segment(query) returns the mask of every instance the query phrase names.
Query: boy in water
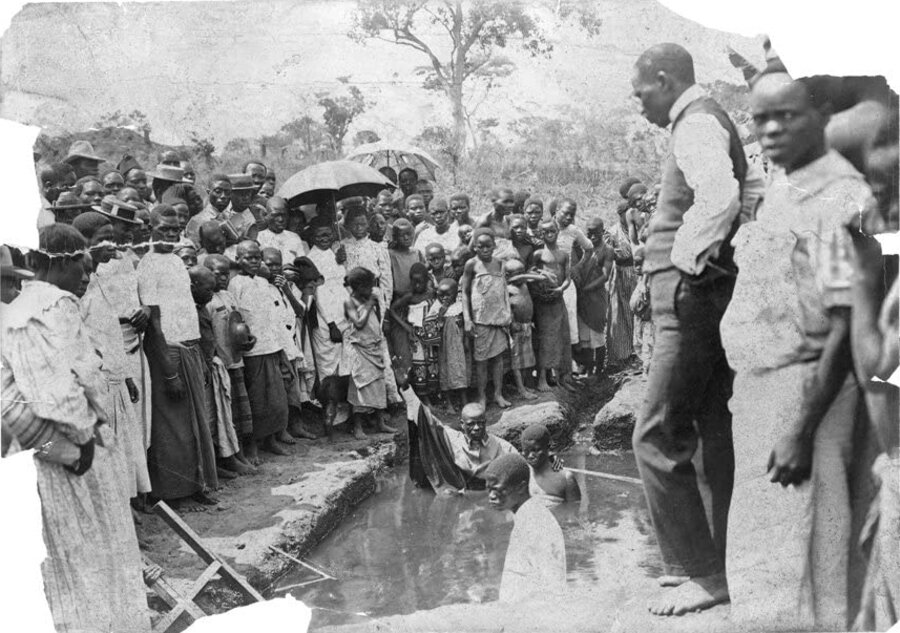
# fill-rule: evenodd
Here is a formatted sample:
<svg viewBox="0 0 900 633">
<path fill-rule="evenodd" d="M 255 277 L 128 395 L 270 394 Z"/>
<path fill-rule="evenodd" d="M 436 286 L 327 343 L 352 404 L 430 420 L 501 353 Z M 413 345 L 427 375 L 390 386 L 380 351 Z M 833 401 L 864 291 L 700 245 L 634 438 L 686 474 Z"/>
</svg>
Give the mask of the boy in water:
<svg viewBox="0 0 900 633">
<path fill-rule="evenodd" d="M 516 452 L 499 456 L 489 463 L 484 472 L 489 503 L 496 510 L 513 512 L 515 524 L 510 537 L 500 584 L 499 601 L 507 603 L 520 603 L 534 599 L 544 600 L 564 593 L 566 588 L 566 563 L 564 537 L 559 524 L 544 504 L 530 496 L 529 489 L 530 471 L 526 460 Z"/>
<path fill-rule="evenodd" d="M 487 228 L 476 229 L 473 239 L 476 257 L 466 263 L 462 279 L 463 314 L 466 333 L 474 337 L 473 357 L 475 362 L 477 394 L 478 402 L 485 407 L 488 364 L 492 366 L 492 377 L 494 385 L 494 401 L 501 408 L 507 408 L 511 405 L 502 395 L 503 366 L 502 355 L 509 347 L 507 331 L 512 319 L 509 295 L 506 283 L 504 263 L 493 257 L 495 243 L 493 231 Z"/>
<path fill-rule="evenodd" d="M 548 429 L 542 424 L 535 424 L 525 428 L 520 438 L 522 454 L 530 468 L 529 492 L 532 498 L 540 501 L 548 507 L 552 507 L 565 502 L 578 502 L 581 498 L 580 488 L 573 473 L 566 469 L 555 471 L 552 466 L 550 447 L 551 437 Z"/>
</svg>

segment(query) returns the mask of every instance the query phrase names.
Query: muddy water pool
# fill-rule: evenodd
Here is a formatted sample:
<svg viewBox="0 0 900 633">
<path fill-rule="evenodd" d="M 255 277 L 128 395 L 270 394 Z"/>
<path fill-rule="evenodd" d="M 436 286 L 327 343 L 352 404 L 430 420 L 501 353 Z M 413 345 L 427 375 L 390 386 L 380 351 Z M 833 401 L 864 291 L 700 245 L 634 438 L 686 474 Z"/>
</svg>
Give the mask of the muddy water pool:
<svg viewBox="0 0 900 633">
<path fill-rule="evenodd" d="M 337 578 L 300 588 L 286 589 L 311 578 L 309 571 L 297 568 L 280 580 L 273 595 L 289 594 L 313 607 L 313 628 L 361 621 L 368 618 L 407 613 L 454 603 L 477 603 L 496 600 L 513 516 L 490 509 L 483 491 L 464 496 L 438 496 L 415 487 L 402 467 L 382 478 L 376 493 L 359 505 L 306 559 Z M 640 485 L 578 474 L 583 501 L 555 513 L 563 529 L 566 545 L 569 587 L 615 585 L 619 573 L 655 576 L 660 573 L 659 557 Z M 597 456 L 575 452 L 563 455 L 567 466 L 638 477 L 631 452 L 607 453 Z"/>
</svg>

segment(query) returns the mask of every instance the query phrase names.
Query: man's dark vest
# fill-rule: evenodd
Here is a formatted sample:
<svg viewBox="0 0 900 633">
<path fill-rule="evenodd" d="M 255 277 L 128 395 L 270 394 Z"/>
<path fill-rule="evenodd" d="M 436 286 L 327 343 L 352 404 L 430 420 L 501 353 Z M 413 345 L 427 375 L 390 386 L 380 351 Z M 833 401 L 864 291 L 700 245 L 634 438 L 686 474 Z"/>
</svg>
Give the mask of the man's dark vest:
<svg viewBox="0 0 900 633">
<path fill-rule="evenodd" d="M 683 214 L 694 204 L 694 191 L 688 186 L 683 173 L 676 163 L 673 146 L 675 129 L 686 116 L 697 113 L 706 113 L 714 116 L 729 134 L 729 152 L 735 177 L 739 184 L 740 191 L 743 191 L 747 170 L 747 162 L 739 136 L 730 118 L 720 105 L 711 98 L 705 97 L 692 101 L 673 122 L 672 137 L 663 170 L 657 208 L 651 219 L 645 253 L 644 271 L 649 272 L 665 270 L 674 267 L 670 257 L 676 232 L 683 225 Z M 718 257 L 710 261 L 702 276 L 716 276 L 717 272 L 727 271 L 732 274 L 737 271 L 733 261 L 733 247 L 729 244 L 739 224 L 738 213 L 731 231 L 720 249 Z"/>
</svg>

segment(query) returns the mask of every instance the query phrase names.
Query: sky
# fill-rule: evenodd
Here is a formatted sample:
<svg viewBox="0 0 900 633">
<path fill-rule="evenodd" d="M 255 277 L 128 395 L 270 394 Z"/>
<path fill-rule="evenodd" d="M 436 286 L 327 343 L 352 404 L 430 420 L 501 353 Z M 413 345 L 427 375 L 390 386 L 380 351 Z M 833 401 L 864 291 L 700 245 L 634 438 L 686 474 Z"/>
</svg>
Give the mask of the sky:
<svg viewBox="0 0 900 633">
<path fill-rule="evenodd" d="M 27 5 L 13 20 L 0 45 L 0 83 L 3 93 L 0 116 L 42 127 L 48 131 L 87 129 L 106 113 L 138 109 L 147 114 L 153 127 L 152 139 L 169 144 L 186 144 L 191 132 L 210 138 L 220 147 L 234 137 L 254 138 L 275 132 L 281 125 L 305 114 L 320 117 L 316 92 L 345 90 L 336 78 L 348 76 L 374 105 L 356 121 L 351 131 L 373 129 L 382 137 L 407 142 L 425 126 L 449 123 L 449 110 L 443 95 L 424 91 L 414 69 L 426 62 L 421 53 L 377 40 L 362 46 L 349 39 L 355 2 L 281 2 L 76 3 Z M 554 24 L 545 11 L 542 22 L 556 50 L 550 59 L 533 59 L 513 49 L 505 52 L 517 65 L 517 71 L 492 92 L 477 116 L 498 118 L 502 122 L 535 112 L 552 115 L 564 106 L 634 107 L 629 100 L 631 64 L 645 47 L 663 40 L 683 43 L 694 54 L 700 81 L 724 80 L 740 84 L 742 77 L 729 63 L 724 52 L 727 43 L 760 62 L 762 55 L 759 40 L 713 31 L 685 19 L 652 0 L 600 0 L 599 5 L 604 24 L 594 39 L 571 26 Z M 439 26 L 427 25 L 424 37 L 438 48 L 446 43 Z"/>
</svg>

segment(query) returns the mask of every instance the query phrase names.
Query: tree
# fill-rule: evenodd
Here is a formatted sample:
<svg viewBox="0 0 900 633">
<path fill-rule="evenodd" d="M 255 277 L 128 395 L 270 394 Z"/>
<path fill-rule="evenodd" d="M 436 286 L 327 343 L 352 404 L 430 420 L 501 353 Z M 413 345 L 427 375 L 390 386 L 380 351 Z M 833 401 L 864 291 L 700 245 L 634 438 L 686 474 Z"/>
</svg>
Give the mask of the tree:
<svg viewBox="0 0 900 633">
<path fill-rule="evenodd" d="M 359 130 L 354 136 L 353 142 L 355 146 L 377 142 L 381 140 L 379 135 L 375 132 L 371 130 Z"/>
<path fill-rule="evenodd" d="M 306 114 L 283 125 L 280 131 L 292 140 L 298 140 L 302 143 L 307 155 L 311 155 L 319 150 L 328 143 L 328 130 L 322 123 Z"/>
<path fill-rule="evenodd" d="M 204 161 L 207 168 L 211 170 L 216 165 L 216 160 L 214 156 L 216 149 L 213 143 L 207 137 L 202 137 L 195 131 L 188 131 L 191 147 L 191 151 L 199 158 Z"/>
<path fill-rule="evenodd" d="M 472 0 L 464 5 L 462 0 L 446 0 L 439 2 L 424 0 L 358 0 L 351 38 L 361 43 L 371 39 L 386 41 L 415 50 L 427 57 L 429 66 L 422 67 L 425 88 L 442 92 L 449 101 L 453 122 L 453 156 L 462 157 L 470 130 L 474 132 L 469 119 L 478 105 L 467 110 L 465 96 L 471 84 L 482 83 L 488 91 L 498 80 L 512 73 L 514 66 L 498 53 L 514 42 L 531 56 L 549 56 L 553 49 L 536 19 L 519 2 L 497 2 L 493 0 Z M 589 3 L 564 2 L 557 0 L 543 7 L 546 13 L 558 20 L 575 20 L 590 33 L 595 33 L 600 23 Z M 440 39 L 426 38 L 424 28 L 428 24 L 439 27 L 445 33 Z M 441 58 L 439 54 L 446 46 L 446 36 L 450 41 L 449 56 Z"/>
<path fill-rule="evenodd" d="M 130 113 L 126 114 L 119 110 L 103 115 L 93 126 L 99 128 L 122 127 L 131 128 L 141 133 L 146 144 L 150 144 L 150 135 L 152 127 L 146 114 L 139 110 L 135 110 Z"/>
<path fill-rule="evenodd" d="M 332 146 L 337 155 L 342 154 L 343 141 L 354 118 L 366 110 L 368 104 L 357 86 L 349 86 L 349 95 L 333 96 L 326 93 L 318 93 L 318 102 L 324 111 L 323 116 L 324 122 L 332 141 Z M 338 82 L 347 83 L 349 77 L 339 77 Z"/>
</svg>

